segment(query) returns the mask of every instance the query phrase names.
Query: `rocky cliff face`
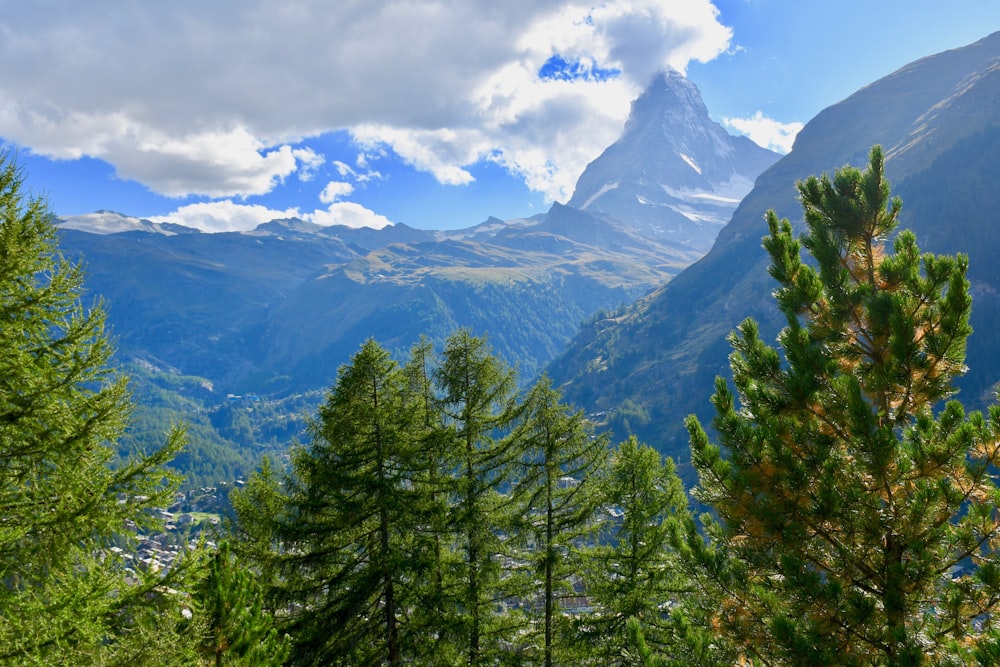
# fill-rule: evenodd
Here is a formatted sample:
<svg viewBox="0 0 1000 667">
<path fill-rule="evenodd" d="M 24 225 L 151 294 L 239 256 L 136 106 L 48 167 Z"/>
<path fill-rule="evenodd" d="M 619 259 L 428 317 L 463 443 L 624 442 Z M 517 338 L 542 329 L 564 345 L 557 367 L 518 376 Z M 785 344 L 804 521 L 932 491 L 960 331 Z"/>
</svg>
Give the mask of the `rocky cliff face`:
<svg viewBox="0 0 1000 667">
<path fill-rule="evenodd" d="M 704 253 L 709 249 L 720 229 L 728 222 L 740 201 L 752 188 L 757 176 L 781 156 L 755 144 L 747 138 L 730 136 L 721 125 L 712 120 L 696 86 L 680 74 L 672 71 L 658 75 L 642 95 L 634 101 L 622 137 L 586 168 L 568 205 L 592 214 L 615 218 L 653 238 Z"/>
<path fill-rule="evenodd" d="M 726 335 L 749 315 L 760 322 L 764 338 L 770 341 L 784 322 L 770 296 L 776 284 L 767 273 L 768 260 L 760 241 L 767 232 L 763 214 L 770 208 L 800 227 L 802 216 L 794 182 L 850 164 L 863 167 L 872 144 L 881 144 L 887 157 L 886 173 L 903 202 L 900 227 L 914 230 L 922 250 L 937 253 L 966 252 L 970 261 L 969 275 L 974 299 L 967 363 L 970 372 L 960 381 L 962 402 L 973 409 L 993 400 L 992 388 L 1000 378 L 1000 361 L 994 334 L 1000 324 L 1000 238 L 996 233 L 1000 192 L 993 184 L 1000 160 L 1000 31 L 972 45 L 921 59 L 863 88 L 845 100 L 822 111 L 799 133 L 793 151 L 762 173 L 709 253 L 622 315 L 590 323 L 548 373 L 566 388 L 568 397 L 590 411 L 611 414 L 611 422 L 624 427 L 624 415 L 617 420 L 612 413 L 626 405 L 631 430 L 680 460 L 687 459 L 687 440 L 682 418 L 693 412 L 709 422 L 713 411 L 708 401 L 716 375 L 728 375 Z"/>
</svg>

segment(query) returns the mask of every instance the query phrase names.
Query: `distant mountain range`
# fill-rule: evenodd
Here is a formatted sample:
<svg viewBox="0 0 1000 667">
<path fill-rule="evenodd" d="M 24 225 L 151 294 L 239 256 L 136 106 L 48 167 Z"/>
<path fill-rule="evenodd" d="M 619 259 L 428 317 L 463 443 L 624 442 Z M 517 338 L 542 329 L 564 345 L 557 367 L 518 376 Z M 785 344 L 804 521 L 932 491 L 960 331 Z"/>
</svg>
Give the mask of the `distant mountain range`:
<svg viewBox="0 0 1000 667">
<path fill-rule="evenodd" d="M 798 135 L 793 150 L 762 173 L 706 256 L 623 312 L 588 323 L 549 371 L 573 401 L 604 416 L 620 435 L 630 430 L 683 462 L 689 457 L 682 419 L 695 412 L 706 422 L 714 415 L 709 402 L 715 375 L 729 375 L 727 334 L 748 315 L 760 321 L 765 338 L 771 340 L 783 323 L 770 295 L 776 284 L 767 274 L 768 259 L 759 242 L 766 232 L 764 213 L 769 207 L 801 227 L 802 217 L 794 182 L 848 164 L 863 167 L 872 144 L 881 144 L 886 152 L 886 173 L 903 202 L 900 227 L 913 229 L 924 252 L 969 254 L 974 333 L 968 344 L 968 374 L 962 379 L 960 399 L 972 409 L 992 401 L 1000 369 L 1000 191 L 995 182 L 1000 170 L 1000 31 L 969 46 L 921 59 L 862 89 L 813 118 Z"/>
<path fill-rule="evenodd" d="M 201 377 L 219 394 L 252 392 L 276 396 L 330 386 L 338 368 L 370 336 L 401 356 L 424 334 L 439 344 L 459 326 L 487 336 L 497 353 L 518 367 L 525 382 L 562 351 L 584 320 L 603 309 L 616 309 L 662 284 L 702 255 L 760 172 L 780 156 L 727 133 L 710 119 L 696 87 L 676 72 L 658 76 L 635 103 L 621 139 L 586 168 L 572 201 L 531 218 L 504 221 L 494 218 L 463 230 L 427 231 L 396 224 L 380 230 L 317 226 L 297 219 L 274 220 L 247 232 L 208 234 L 173 224 L 154 223 L 107 210 L 60 221 L 63 249 L 70 256 L 82 256 L 88 268 L 88 289 L 104 298 L 122 359 L 164 372 Z"/>
</svg>

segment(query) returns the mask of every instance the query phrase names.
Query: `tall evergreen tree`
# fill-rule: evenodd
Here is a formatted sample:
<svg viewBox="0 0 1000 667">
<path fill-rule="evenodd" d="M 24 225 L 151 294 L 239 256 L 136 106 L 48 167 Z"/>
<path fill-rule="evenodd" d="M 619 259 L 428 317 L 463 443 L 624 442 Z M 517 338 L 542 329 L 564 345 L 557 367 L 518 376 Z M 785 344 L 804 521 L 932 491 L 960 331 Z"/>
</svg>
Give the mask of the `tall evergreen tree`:
<svg viewBox="0 0 1000 667">
<path fill-rule="evenodd" d="M 460 652 L 469 665 L 492 664 L 503 641 L 510 641 L 516 629 L 514 614 L 500 615 L 503 545 L 500 534 L 508 527 L 509 493 L 514 464 L 520 455 L 516 440 L 506 436 L 519 411 L 514 372 L 495 356 L 484 339 L 472 336 L 468 330 L 460 330 L 447 340 L 441 365 L 435 370 L 435 383 L 440 393 L 439 402 L 453 455 L 451 471 L 455 474 L 449 521 L 462 554 L 452 595 L 461 612 L 458 618 L 461 624 Z"/>
<path fill-rule="evenodd" d="M 236 559 L 227 542 L 223 542 L 212 554 L 205 574 L 192 593 L 206 626 L 200 649 L 214 667 L 227 665 L 253 667 L 279 667 L 285 663 L 290 649 L 288 637 L 278 631 L 275 618 L 267 611 L 264 602 L 264 589 L 254 573 Z"/>
<path fill-rule="evenodd" d="M 413 412 L 405 402 L 404 377 L 399 367 L 377 343 L 368 340 L 341 371 L 312 428 L 313 442 L 293 455 L 292 473 L 286 483 L 288 500 L 285 511 L 279 514 L 277 532 L 281 549 L 280 585 L 286 602 L 296 610 L 288 629 L 295 641 L 292 661 L 298 664 L 397 665 L 409 659 L 419 638 L 410 633 L 406 614 L 415 580 L 425 575 L 410 557 L 420 521 L 421 489 L 415 474 L 419 452 L 410 426 Z"/>
<path fill-rule="evenodd" d="M 592 426 L 581 411 L 572 411 L 547 377 L 543 377 L 530 392 L 520 426 L 514 433 L 524 448 L 522 468 L 516 479 L 514 492 L 518 505 L 518 530 L 526 541 L 526 553 L 530 574 L 527 598 L 541 597 L 539 612 L 532 615 L 540 619 L 541 637 L 528 634 L 528 642 L 540 650 L 539 662 L 546 667 L 580 662 L 567 628 L 557 633 L 557 622 L 566 619 L 559 601 L 580 596 L 580 568 L 579 549 L 590 541 L 597 529 L 596 518 L 601 499 L 597 491 L 599 476 L 607 457 L 607 437 L 594 435 Z"/>
<path fill-rule="evenodd" d="M 417 657 L 429 664 L 447 665 L 456 661 L 457 632 L 460 624 L 452 607 L 448 604 L 449 592 L 453 585 L 451 574 L 459 563 L 448 523 L 448 505 L 453 479 L 450 473 L 454 462 L 448 432 L 444 425 L 434 385 L 435 354 L 429 340 L 423 336 L 411 350 L 410 357 L 403 369 L 406 380 L 407 403 L 411 411 L 413 435 L 417 442 L 420 454 L 416 482 L 425 492 L 420 497 L 422 502 L 416 544 L 421 550 L 411 553 L 411 559 L 422 559 L 427 577 L 414 582 L 416 599 L 411 610 L 411 622 L 422 629 L 424 652 Z"/>
<path fill-rule="evenodd" d="M 231 549 L 244 565 L 252 568 L 266 593 L 275 590 L 280 547 L 278 529 L 289 502 L 283 486 L 281 472 L 275 468 L 270 458 L 266 456 L 262 459 L 260 467 L 249 479 L 243 488 L 233 489 L 229 495 L 235 517 L 228 527 Z M 271 602 L 271 610 L 275 611 L 270 595 L 265 595 L 265 600 Z"/>
<path fill-rule="evenodd" d="M 766 664 L 908 665 L 966 663 L 974 646 L 995 641 L 993 616 L 1000 601 L 1000 495 L 991 475 L 1000 461 L 1000 409 L 966 415 L 959 402 L 940 403 L 953 393 L 952 378 L 962 372 L 970 306 L 965 258 L 920 254 L 912 232 L 899 232 L 889 253 L 885 245 L 897 226 L 901 202 L 890 197 L 880 148 L 874 147 L 866 171 L 848 167 L 798 184 L 808 230 L 796 241 L 790 223 L 768 212 L 770 272 L 780 285 L 775 298 L 788 323 L 778 337 L 781 352 L 763 343 L 753 320 L 746 320 L 731 337 L 733 377 L 739 403 L 724 380 L 716 381 L 714 425 L 722 447 L 713 445 L 695 418 L 687 420 L 701 499 L 716 511 L 720 522 L 707 528 L 727 564 L 716 571 L 724 593 L 716 619 L 723 633 Z M 800 260 L 800 242 L 814 257 L 815 267 Z"/>
<path fill-rule="evenodd" d="M 182 445 L 182 433 L 175 430 L 161 449 L 148 456 L 130 456 L 121 464 L 111 465 L 131 408 L 125 380 L 109 368 L 113 349 L 104 330 L 104 314 L 99 303 L 87 310 L 80 301 L 84 277 L 81 268 L 60 256 L 51 214 L 43 201 L 24 195 L 22 173 L 5 154 L 0 158 L 0 543 L 0 661 L 45 664 L 94 664 L 113 661 L 137 648 L 132 639 L 142 640 L 151 607 L 163 604 L 162 636 L 167 637 L 182 619 L 176 601 L 153 593 L 162 580 L 159 575 L 136 573 L 140 583 L 127 583 L 125 562 L 110 548 L 133 539 L 129 526 L 152 528 L 156 523 L 150 509 L 168 505 L 177 483 L 163 468 Z"/>
<path fill-rule="evenodd" d="M 629 622 L 635 624 L 648 651 L 658 650 L 662 655 L 671 649 L 668 605 L 681 599 L 689 592 L 672 558 L 669 541 L 676 519 L 687 516 L 687 499 L 671 459 L 665 459 L 651 447 L 642 444 L 633 436 L 618 445 L 612 453 L 608 469 L 601 481 L 601 496 L 607 510 L 614 515 L 600 544 L 590 550 L 587 566 L 587 589 L 595 608 L 593 616 L 582 619 L 594 658 L 602 665 L 628 665 L 636 663 L 623 649 L 630 641 Z"/>
</svg>

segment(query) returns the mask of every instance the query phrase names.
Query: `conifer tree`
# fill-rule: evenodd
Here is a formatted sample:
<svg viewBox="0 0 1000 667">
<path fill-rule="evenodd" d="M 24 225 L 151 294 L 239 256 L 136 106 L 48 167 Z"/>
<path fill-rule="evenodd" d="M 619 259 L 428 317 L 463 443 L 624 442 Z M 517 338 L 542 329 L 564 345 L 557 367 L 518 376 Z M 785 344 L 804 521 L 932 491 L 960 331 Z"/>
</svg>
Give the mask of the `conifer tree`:
<svg viewBox="0 0 1000 667">
<path fill-rule="evenodd" d="M 125 561 L 111 547 L 132 544 L 135 533 L 128 526 L 151 528 L 156 525 L 151 508 L 168 506 L 177 482 L 163 468 L 182 445 L 182 432 L 175 430 L 161 449 L 148 456 L 130 456 L 115 466 L 116 446 L 131 412 L 125 377 L 117 376 L 110 367 L 113 349 L 104 330 L 105 316 L 99 303 L 88 309 L 81 304 L 83 269 L 61 257 L 51 215 L 43 200 L 24 195 L 22 173 L 8 156 L 0 154 L 0 662 L 44 664 L 106 664 L 129 654 L 138 655 L 153 611 L 162 612 L 160 638 L 170 637 L 182 621 L 180 601 L 154 592 L 164 580 L 158 574 L 135 572 L 138 583 L 128 583 Z"/>
<path fill-rule="evenodd" d="M 512 480 L 513 467 L 520 457 L 517 440 L 506 436 L 520 409 L 517 398 L 514 372 L 493 354 L 486 341 L 463 329 L 452 335 L 446 344 L 441 365 L 435 370 L 435 383 L 439 391 L 439 404 L 453 457 L 449 471 L 454 474 L 448 521 L 462 556 L 451 597 L 461 612 L 456 617 L 460 625 L 459 651 L 468 665 L 492 664 L 503 641 L 509 641 L 517 628 L 516 614 L 500 614 L 500 603 L 503 598 L 502 577 L 504 547 L 500 533 L 509 527 L 510 496 L 504 496 Z"/>
<path fill-rule="evenodd" d="M 205 574 L 192 593 L 205 622 L 205 633 L 201 643 L 201 651 L 215 667 L 227 665 L 244 665 L 256 667 L 279 667 L 285 663 L 290 649 L 289 639 L 278 631 L 275 619 L 264 606 L 264 588 L 253 572 L 235 558 L 227 542 L 223 542 L 212 554 Z"/>
<path fill-rule="evenodd" d="M 780 283 L 775 297 L 788 323 L 778 337 L 780 352 L 761 341 L 755 322 L 747 319 L 731 337 L 734 394 L 723 379 L 717 380 L 714 401 L 719 446 L 713 445 L 695 418 L 688 418 L 694 463 L 700 475 L 699 496 L 719 517 L 706 528 L 721 559 L 713 567 L 721 595 L 715 620 L 724 634 L 763 664 L 915 665 L 968 664 L 977 645 L 984 656 L 995 639 L 994 613 L 1000 601 L 999 493 L 991 475 L 1000 461 L 1000 409 L 967 414 L 957 401 L 945 401 L 953 392 L 953 380 L 963 369 L 970 305 L 965 256 L 921 255 L 911 232 L 901 231 L 887 249 L 898 223 L 901 201 L 890 196 L 880 147 L 874 147 L 866 171 L 844 166 L 832 177 L 812 177 L 798 184 L 807 231 L 796 241 L 790 223 L 770 212 L 764 245 L 771 257 L 770 274 Z M 801 261 L 800 245 L 811 253 L 816 266 Z"/>
<path fill-rule="evenodd" d="M 411 611 L 411 621 L 423 635 L 416 658 L 430 664 L 446 665 L 456 662 L 457 630 L 458 624 L 453 608 L 448 604 L 449 592 L 454 583 L 451 574 L 459 562 L 450 537 L 451 531 L 448 525 L 448 505 L 453 479 L 450 474 L 453 459 L 447 430 L 444 425 L 434 385 L 435 354 L 430 341 L 424 336 L 411 350 L 410 357 L 403 369 L 406 380 L 407 403 L 411 411 L 413 435 L 420 453 L 416 482 L 426 493 L 421 494 L 420 520 L 415 546 L 422 550 L 411 553 L 411 559 L 421 559 L 426 576 L 414 582 L 416 598 Z"/>
<path fill-rule="evenodd" d="M 287 629 L 294 639 L 292 660 L 295 664 L 396 665 L 410 659 L 419 640 L 406 623 L 414 582 L 425 575 L 410 555 L 415 551 L 413 541 L 419 526 L 422 489 L 417 482 L 418 441 L 412 437 L 412 410 L 405 402 L 404 377 L 399 367 L 379 345 L 370 339 L 339 372 L 338 378 L 311 429 L 313 442 L 293 454 L 292 473 L 286 481 L 287 507 L 278 515 L 277 536 L 280 542 L 279 590 L 285 603 L 295 610 Z"/>
<path fill-rule="evenodd" d="M 670 537 L 676 520 L 687 516 L 687 499 L 671 459 L 665 459 L 654 449 L 641 443 L 633 436 L 618 445 L 611 455 L 608 467 L 601 481 L 601 498 L 606 508 L 616 518 L 609 522 L 602 542 L 589 551 L 586 568 L 588 593 L 595 608 L 592 617 L 582 619 L 585 639 L 590 646 L 595 664 L 610 665 L 636 664 L 622 649 L 630 643 L 629 623 L 634 624 L 648 650 L 666 654 L 671 648 L 668 605 L 683 598 L 689 592 L 670 552 Z"/>
<path fill-rule="evenodd" d="M 581 411 L 571 411 L 546 375 L 535 385 L 528 396 L 521 424 L 514 434 L 524 448 L 522 468 L 516 478 L 513 492 L 518 506 L 518 530 L 527 546 L 525 557 L 529 563 L 528 598 L 542 598 L 534 617 L 540 619 L 540 637 L 534 632 L 528 634 L 528 642 L 539 650 L 538 662 L 546 667 L 579 662 L 567 627 L 556 628 L 566 617 L 560 603 L 562 599 L 579 597 L 580 548 L 589 543 L 597 529 L 597 513 L 601 499 L 598 493 L 599 476 L 607 457 L 607 437 L 594 435 L 592 426 Z"/>
<path fill-rule="evenodd" d="M 262 458 L 260 467 L 249 479 L 243 488 L 234 489 L 228 494 L 234 513 L 234 520 L 229 522 L 230 546 L 235 555 L 246 566 L 251 568 L 265 590 L 265 602 L 271 604 L 271 611 L 274 612 L 273 601 L 268 593 L 273 592 L 276 587 L 280 545 L 277 532 L 288 503 L 288 499 L 283 488 L 281 471 L 277 470 L 269 457 Z"/>
</svg>

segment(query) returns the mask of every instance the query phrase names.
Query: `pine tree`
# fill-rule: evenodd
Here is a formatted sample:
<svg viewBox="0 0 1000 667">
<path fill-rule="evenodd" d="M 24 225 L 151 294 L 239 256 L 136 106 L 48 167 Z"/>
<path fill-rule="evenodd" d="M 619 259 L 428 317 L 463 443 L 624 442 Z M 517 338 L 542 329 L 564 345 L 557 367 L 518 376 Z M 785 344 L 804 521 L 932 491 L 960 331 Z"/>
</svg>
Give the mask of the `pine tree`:
<svg viewBox="0 0 1000 667">
<path fill-rule="evenodd" d="M 590 541 L 597 529 L 597 513 L 601 500 L 597 490 L 600 472 L 607 458 L 607 437 L 595 435 L 591 424 L 580 411 L 573 412 L 544 376 L 529 393 L 521 423 L 514 433 L 524 449 L 522 468 L 515 482 L 513 494 L 518 504 L 518 531 L 527 542 L 526 557 L 531 575 L 528 588 L 531 598 L 540 593 L 540 616 L 541 638 L 528 634 L 528 642 L 541 650 L 541 664 L 547 667 L 575 662 L 567 627 L 557 634 L 557 624 L 566 618 L 560 607 L 560 599 L 580 597 L 578 550 Z"/>
<path fill-rule="evenodd" d="M 665 459 L 655 450 L 641 443 L 633 436 L 618 445 L 612 453 L 608 468 L 601 481 L 601 494 L 605 509 L 614 515 L 600 544 L 590 550 L 587 565 L 587 589 L 595 609 L 592 617 L 584 619 L 585 637 L 601 665 L 627 665 L 635 662 L 621 650 L 630 640 L 629 623 L 633 623 L 641 632 L 644 644 L 663 653 L 671 649 L 668 605 L 683 598 L 689 592 L 679 574 L 670 549 L 670 536 L 676 519 L 687 516 L 687 499 L 671 459 Z"/>
<path fill-rule="evenodd" d="M 468 330 L 459 330 L 446 342 L 442 363 L 435 371 L 435 383 L 440 393 L 439 404 L 453 457 L 449 472 L 454 474 L 448 521 L 462 555 L 451 596 L 460 612 L 457 617 L 460 625 L 459 651 L 469 665 L 490 664 L 503 641 L 510 641 L 517 628 L 516 615 L 509 613 L 501 615 L 503 553 L 502 532 L 509 527 L 509 499 L 506 495 L 512 480 L 513 467 L 520 455 L 516 441 L 506 435 L 519 413 L 514 372 L 494 356 L 485 339 L 472 336 Z"/>
<path fill-rule="evenodd" d="M 730 338 L 735 397 L 724 380 L 716 381 L 714 424 L 721 447 L 713 445 L 695 418 L 688 419 L 694 463 L 700 475 L 699 498 L 714 509 L 720 521 L 706 526 L 723 564 L 714 572 L 722 594 L 715 620 L 723 633 L 765 664 L 905 665 L 967 663 L 975 646 L 995 642 L 993 616 L 1000 599 L 998 490 L 990 473 L 1000 461 L 1000 409 L 966 415 L 959 402 L 947 400 L 963 367 L 970 306 L 965 256 L 947 257 L 919 253 L 913 233 L 902 231 L 886 249 L 898 223 L 901 201 L 890 197 L 881 149 L 874 147 L 866 171 L 848 167 L 798 183 L 807 229 L 800 242 L 793 237 L 791 225 L 770 212 L 764 245 L 771 257 L 770 274 L 780 283 L 775 298 L 788 323 L 778 337 L 780 352 L 761 341 L 756 323 L 747 319 Z M 816 267 L 800 260 L 800 245 L 811 253 Z"/>
<path fill-rule="evenodd" d="M 454 664 L 457 660 L 458 630 L 461 625 L 455 611 L 448 602 L 454 583 L 451 573 L 460 565 L 448 523 L 448 504 L 453 481 L 451 474 L 453 454 L 434 386 L 435 355 L 430 341 L 424 336 L 411 350 L 410 357 L 403 369 L 406 380 L 407 403 L 411 411 L 413 435 L 420 453 L 415 482 L 424 492 L 419 497 L 424 504 L 419 508 L 420 518 L 414 546 L 420 548 L 411 553 L 411 559 L 421 560 L 426 576 L 414 582 L 416 598 L 411 611 L 411 621 L 423 637 L 414 661 L 440 665 Z"/>
<path fill-rule="evenodd" d="M 174 430 L 163 448 L 148 456 L 131 456 L 115 466 L 116 444 L 124 429 L 131 409 L 125 379 L 110 370 L 113 349 L 104 330 L 105 317 L 100 303 L 87 310 L 80 302 L 84 276 L 81 268 L 60 256 L 52 216 L 42 199 L 25 197 L 21 172 L 6 155 L 0 156 L 0 487 L 0 662 L 59 664 L 111 663 L 138 648 L 133 639 L 142 641 L 153 607 L 163 608 L 161 637 L 167 637 L 182 620 L 179 600 L 155 592 L 163 577 L 137 572 L 138 584 L 127 583 L 126 563 L 111 547 L 133 544 L 134 532 L 127 527 L 152 528 L 156 525 L 151 508 L 168 506 L 177 482 L 163 468 L 182 445 L 182 432 Z"/>
<path fill-rule="evenodd" d="M 253 572 L 235 558 L 227 542 L 222 542 L 211 555 L 206 573 L 193 592 L 193 596 L 205 620 L 206 630 L 200 648 L 215 667 L 226 665 L 244 665 L 258 667 L 281 667 L 289 655 L 289 639 L 278 631 L 275 619 L 265 608 L 263 587 Z"/>
<path fill-rule="evenodd" d="M 293 455 L 292 472 L 286 483 L 287 504 L 278 517 L 276 534 L 280 541 L 279 580 L 285 602 L 296 610 L 288 629 L 294 640 L 293 662 L 297 664 L 396 665 L 410 659 L 420 638 L 413 636 L 406 622 L 415 581 L 426 574 L 417 569 L 421 562 L 410 559 L 420 522 L 419 452 L 411 423 L 413 412 L 405 402 L 405 379 L 397 363 L 376 342 L 369 340 L 339 372 L 338 379 L 311 428 L 313 442 Z"/>
<path fill-rule="evenodd" d="M 232 490 L 229 495 L 234 515 L 228 526 L 231 547 L 238 559 L 248 567 L 252 567 L 266 594 L 276 589 L 280 544 L 277 532 L 288 502 L 282 483 L 281 472 L 276 470 L 269 456 L 262 459 L 260 467 L 249 479 L 243 488 Z M 265 599 L 271 602 L 271 611 L 275 611 L 269 595 L 265 595 Z"/>
</svg>

